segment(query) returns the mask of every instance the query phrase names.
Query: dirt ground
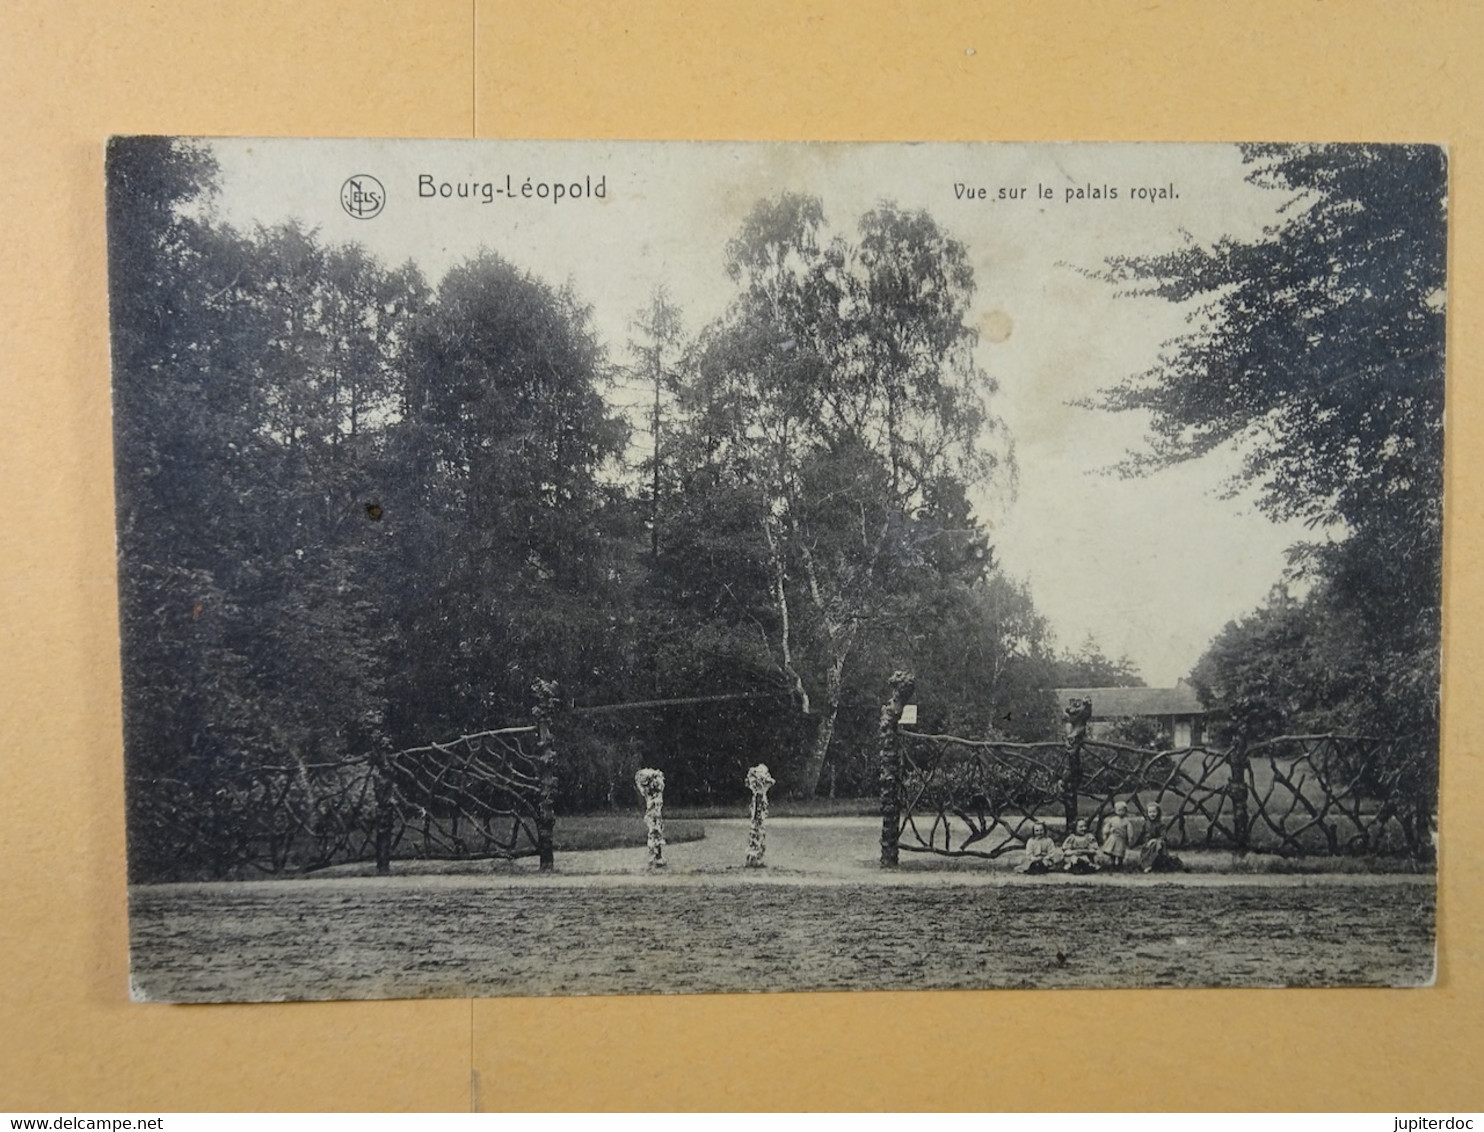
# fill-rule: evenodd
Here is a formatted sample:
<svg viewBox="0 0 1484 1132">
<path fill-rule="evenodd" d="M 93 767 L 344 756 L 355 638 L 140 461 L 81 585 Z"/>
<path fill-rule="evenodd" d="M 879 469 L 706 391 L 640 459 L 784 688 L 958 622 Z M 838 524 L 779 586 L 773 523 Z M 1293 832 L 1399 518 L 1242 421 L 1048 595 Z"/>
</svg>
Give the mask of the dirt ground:
<svg viewBox="0 0 1484 1132">
<path fill-rule="evenodd" d="M 1021 877 L 1003 865 L 942 868 L 913 858 L 894 874 L 876 869 L 869 822 L 859 819 L 782 819 L 770 826 L 768 870 L 741 868 L 745 823 L 709 822 L 706 840 L 673 847 L 667 871 L 649 875 L 642 850 L 611 850 L 560 858 L 556 875 L 539 876 L 528 866 L 465 865 L 462 872 L 382 878 L 343 875 L 309 880 L 137 886 L 130 893 L 135 995 L 157 1001 L 221 1001 L 485 995 L 1022 987 L 1418 985 L 1433 979 L 1435 887 L 1431 876 L 1178 874 L 1169 876 Z"/>
</svg>

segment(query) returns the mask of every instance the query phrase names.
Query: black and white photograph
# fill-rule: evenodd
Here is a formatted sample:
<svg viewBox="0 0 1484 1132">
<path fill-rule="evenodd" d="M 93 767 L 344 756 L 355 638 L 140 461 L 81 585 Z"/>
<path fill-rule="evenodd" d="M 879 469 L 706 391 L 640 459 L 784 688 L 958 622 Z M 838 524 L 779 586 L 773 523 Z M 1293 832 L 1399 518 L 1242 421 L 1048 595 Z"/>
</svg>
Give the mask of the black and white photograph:
<svg viewBox="0 0 1484 1132">
<path fill-rule="evenodd" d="M 945 989 L 1431 986 L 1436 968 L 1448 162 L 1444 148 L 1419 144 L 539 142 L 118 137 L 107 143 L 106 183 L 132 996 L 151 1002 Z"/>
</svg>

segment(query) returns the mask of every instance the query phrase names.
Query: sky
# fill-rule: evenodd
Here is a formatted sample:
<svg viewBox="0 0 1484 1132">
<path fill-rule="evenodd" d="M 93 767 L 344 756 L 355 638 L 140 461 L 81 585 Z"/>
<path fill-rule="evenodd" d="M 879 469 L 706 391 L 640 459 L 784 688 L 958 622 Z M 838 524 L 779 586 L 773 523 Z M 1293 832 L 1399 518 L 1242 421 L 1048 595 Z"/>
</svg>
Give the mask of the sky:
<svg viewBox="0 0 1484 1132">
<path fill-rule="evenodd" d="M 221 166 L 220 215 L 241 228 L 298 220 L 330 243 L 358 242 L 392 266 L 413 260 L 431 283 L 484 246 L 553 284 L 571 283 L 615 360 L 622 360 L 634 318 L 662 284 L 696 330 L 720 313 L 734 291 L 723 269 L 725 244 L 758 200 L 787 190 L 819 196 L 831 229 L 849 238 L 859 217 L 884 199 L 927 212 L 968 250 L 978 284 L 969 319 L 980 332 L 977 361 L 999 384 L 988 404 L 1013 442 L 1017 476 L 982 488 L 975 501 L 1003 569 L 1026 583 L 1061 646 L 1077 647 L 1090 635 L 1110 657 L 1129 656 L 1152 686 L 1185 677 L 1220 628 L 1256 607 L 1282 575 L 1286 547 L 1315 535 L 1297 524 L 1275 525 L 1255 509 L 1250 496 L 1224 494 L 1238 457 L 1225 452 L 1142 479 L 1121 479 L 1108 469 L 1141 443 L 1147 422 L 1137 414 L 1109 414 L 1071 404 L 1153 364 L 1163 344 L 1186 328 L 1187 312 L 1161 300 L 1123 296 L 1090 275 L 1108 256 L 1153 253 L 1227 237 L 1251 238 L 1276 221 L 1283 196 L 1248 184 L 1235 146 L 1168 144 L 855 144 L 425 141 L 235 139 L 212 143 Z M 377 214 L 354 218 L 341 204 L 346 181 L 365 174 L 379 181 L 385 197 Z M 640 404 L 638 390 L 617 390 L 618 399 Z"/>
</svg>

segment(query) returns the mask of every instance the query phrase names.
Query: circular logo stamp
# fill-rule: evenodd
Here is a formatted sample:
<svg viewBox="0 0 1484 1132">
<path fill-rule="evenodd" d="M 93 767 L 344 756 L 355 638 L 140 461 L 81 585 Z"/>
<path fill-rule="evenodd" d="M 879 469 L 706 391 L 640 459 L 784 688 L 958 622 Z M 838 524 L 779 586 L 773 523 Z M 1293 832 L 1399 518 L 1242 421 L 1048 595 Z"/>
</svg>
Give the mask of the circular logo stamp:
<svg viewBox="0 0 1484 1132">
<path fill-rule="evenodd" d="M 342 186 L 340 196 L 342 207 L 352 217 L 358 219 L 371 219 L 382 211 L 386 198 L 385 189 L 378 179 L 368 174 L 358 174 L 347 179 Z"/>
</svg>

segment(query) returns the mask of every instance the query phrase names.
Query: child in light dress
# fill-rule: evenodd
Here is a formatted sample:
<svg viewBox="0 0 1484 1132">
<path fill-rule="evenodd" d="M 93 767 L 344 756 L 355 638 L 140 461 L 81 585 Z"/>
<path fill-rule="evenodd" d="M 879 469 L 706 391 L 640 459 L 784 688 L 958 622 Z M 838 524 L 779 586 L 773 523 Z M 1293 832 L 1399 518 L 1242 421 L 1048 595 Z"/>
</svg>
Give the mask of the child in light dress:
<svg viewBox="0 0 1484 1132">
<path fill-rule="evenodd" d="M 1134 826 L 1128 815 L 1128 807 L 1126 802 L 1116 802 L 1114 809 L 1114 814 L 1104 821 L 1102 829 L 1102 842 L 1097 859 L 1099 865 L 1115 869 L 1122 869 L 1134 836 Z"/>
<path fill-rule="evenodd" d="M 1032 836 L 1027 840 L 1020 871 L 1029 874 L 1043 874 L 1051 871 L 1061 863 L 1061 853 L 1050 836 L 1044 823 L 1037 821 L 1032 825 Z"/>
<path fill-rule="evenodd" d="M 1074 832 L 1068 834 L 1062 843 L 1061 850 L 1064 860 L 1064 867 L 1067 872 L 1086 874 L 1097 871 L 1098 866 L 1096 860 L 1098 849 L 1098 842 L 1090 831 L 1088 821 L 1080 818 L 1076 823 Z"/>
</svg>

